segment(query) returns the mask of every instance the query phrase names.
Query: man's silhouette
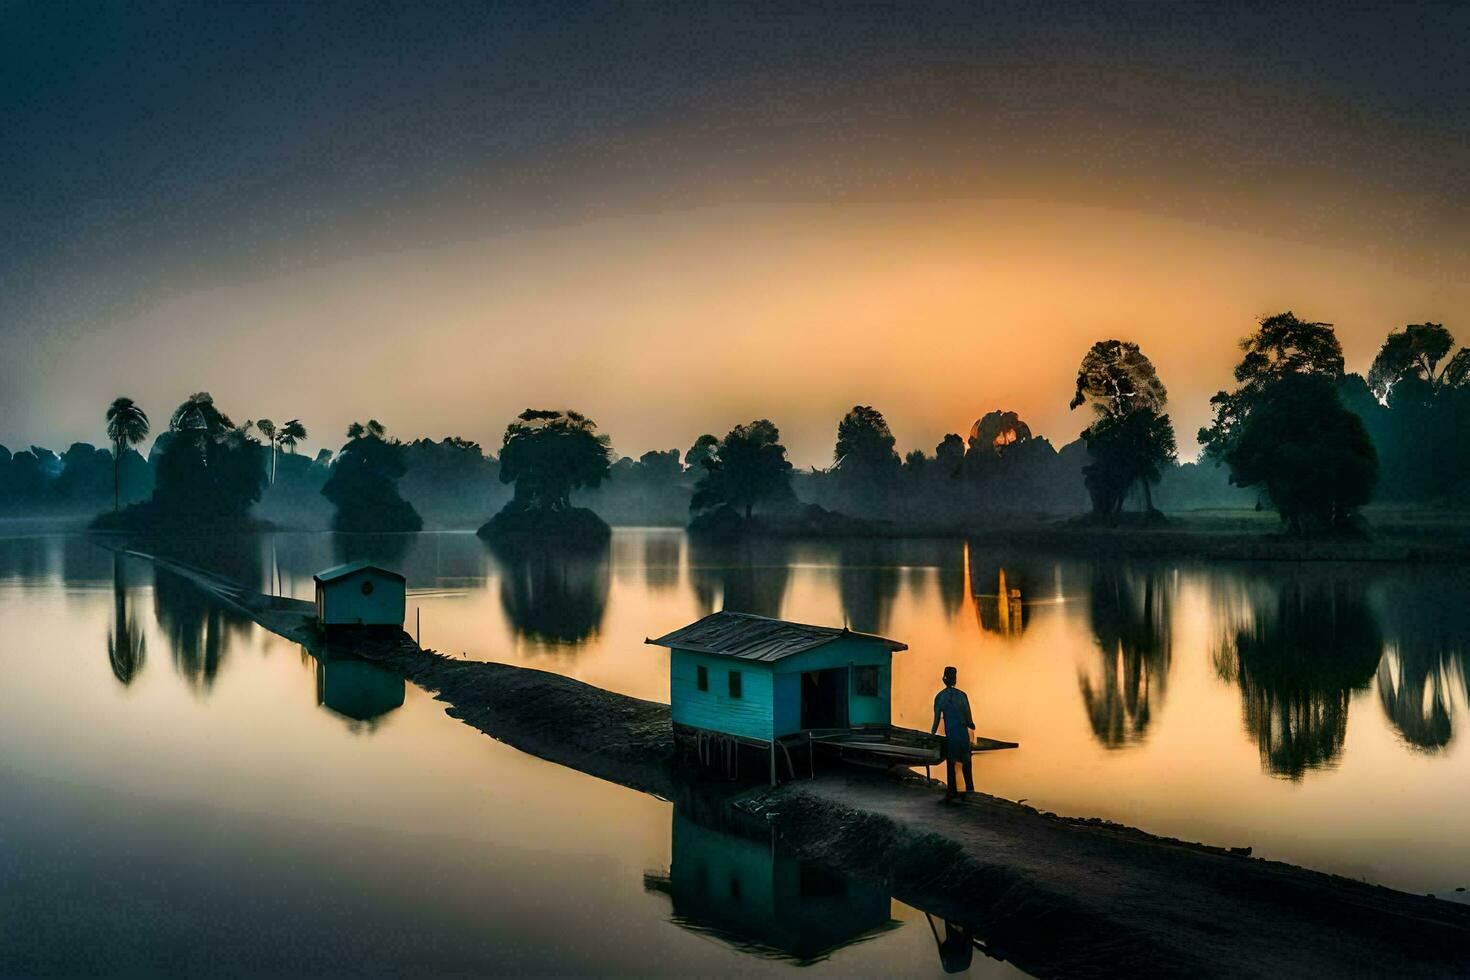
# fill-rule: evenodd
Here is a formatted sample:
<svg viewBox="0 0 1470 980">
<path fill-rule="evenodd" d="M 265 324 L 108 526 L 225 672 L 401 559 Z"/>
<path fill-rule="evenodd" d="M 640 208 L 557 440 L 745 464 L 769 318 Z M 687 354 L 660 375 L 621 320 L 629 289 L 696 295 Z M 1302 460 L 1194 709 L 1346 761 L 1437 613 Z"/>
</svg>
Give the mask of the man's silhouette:
<svg viewBox="0 0 1470 980">
<path fill-rule="evenodd" d="M 944 721 L 946 749 L 945 755 L 948 784 L 945 800 L 952 800 L 957 796 L 956 763 L 962 765 L 967 793 L 974 791 L 972 769 L 970 731 L 975 728 L 967 695 L 956 687 L 957 669 L 949 665 L 942 674 L 945 688 L 937 694 L 934 703 L 934 717 L 931 733 L 937 732 L 941 719 Z"/>
</svg>

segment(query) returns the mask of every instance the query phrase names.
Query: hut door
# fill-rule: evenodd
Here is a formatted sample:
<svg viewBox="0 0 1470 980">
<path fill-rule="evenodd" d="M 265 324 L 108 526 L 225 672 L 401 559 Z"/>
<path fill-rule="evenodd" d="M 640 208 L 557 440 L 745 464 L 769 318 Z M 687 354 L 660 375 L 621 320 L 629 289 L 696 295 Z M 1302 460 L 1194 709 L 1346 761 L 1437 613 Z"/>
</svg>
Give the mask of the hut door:
<svg viewBox="0 0 1470 980">
<path fill-rule="evenodd" d="M 802 673 L 801 678 L 802 690 L 801 713 L 801 728 L 806 729 L 848 728 L 847 699 L 847 669 L 843 667 Z"/>
</svg>

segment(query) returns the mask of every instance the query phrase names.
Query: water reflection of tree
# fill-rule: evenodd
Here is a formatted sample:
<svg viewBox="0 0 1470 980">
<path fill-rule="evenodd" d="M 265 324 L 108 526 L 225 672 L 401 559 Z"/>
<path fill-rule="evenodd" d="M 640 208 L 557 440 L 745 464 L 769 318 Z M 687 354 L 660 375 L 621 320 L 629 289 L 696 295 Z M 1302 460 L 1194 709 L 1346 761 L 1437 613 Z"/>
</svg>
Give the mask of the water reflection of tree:
<svg viewBox="0 0 1470 980">
<path fill-rule="evenodd" d="M 643 564 L 646 587 L 654 592 L 666 591 L 678 584 L 682 535 L 676 532 L 648 531 L 643 540 Z"/>
<path fill-rule="evenodd" d="M 407 533 L 339 533 L 332 534 L 333 550 L 338 564 L 359 560 L 367 560 L 396 569 L 412 543 L 421 540 L 420 535 Z"/>
<path fill-rule="evenodd" d="M 1382 583 L 1377 593 L 1387 647 L 1377 672 L 1377 686 L 1380 703 L 1387 717 L 1408 745 L 1423 752 L 1438 752 L 1448 745 L 1453 738 L 1454 691 L 1457 686 L 1463 690 L 1465 699 L 1470 700 L 1470 676 L 1466 662 L 1467 638 L 1470 634 L 1470 610 L 1464 600 L 1467 576 L 1448 568 L 1431 577 L 1399 575 Z"/>
<path fill-rule="evenodd" d="M 971 546 L 968 560 L 971 600 L 974 604 L 977 621 L 982 630 L 1006 637 L 1020 637 L 1030 623 L 1031 607 L 1043 585 L 1044 575 L 1042 568 L 1034 562 L 1002 558 Z"/>
<path fill-rule="evenodd" d="M 853 541 L 840 544 L 837 553 L 839 596 L 846 626 L 856 631 L 880 634 L 886 630 L 893 605 L 899 593 L 901 582 L 900 569 L 881 541 Z"/>
<path fill-rule="evenodd" d="M 120 552 L 114 552 L 112 557 L 113 575 L 114 623 L 108 637 L 108 657 L 114 676 L 124 685 L 131 684 L 143 667 L 146 656 L 146 642 L 138 623 L 130 616 L 127 600 L 127 560 Z"/>
<path fill-rule="evenodd" d="M 1143 740 L 1154 713 L 1162 704 L 1172 657 L 1172 640 L 1169 590 L 1163 574 L 1152 570 L 1133 572 L 1110 566 L 1095 570 L 1090 589 L 1090 615 L 1098 653 L 1097 671 L 1078 670 L 1080 692 L 1095 736 L 1107 748 L 1120 748 Z"/>
<path fill-rule="evenodd" d="M 201 692 L 209 690 L 232 643 L 250 632 L 250 621 L 226 609 L 206 595 L 196 584 L 160 568 L 155 575 L 154 597 L 156 620 L 170 646 L 175 668 L 188 685 Z"/>
<path fill-rule="evenodd" d="M 937 583 L 941 605 L 947 619 L 953 619 L 965 604 L 966 546 L 961 542 L 941 541 L 934 543 L 939 550 L 934 556 L 937 572 Z"/>
<path fill-rule="evenodd" d="M 601 627 L 609 591 L 609 555 L 606 547 L 587 550 L 530 549 L 495 553 L 500 569 L 500 598 L 503 610 L 518 636 L 543 644 L 578 644 L 595 635 Z"/>
<path fill-rule="evenodd" d="M 689 538 L 689 575 L 692 588 L 701 616 L 720 610 L 751 613 L 775 618 L 780 617 L 789 577 L 790 547 L 786 542 L 771 540 L 745 540 L 730 542 L 701 541 L 697 538 Z"/>
<path fill-rule="evenodd" d="M 1240 685 L 1245 729 L 1257 743 L 1263 768 L 1273 774 L 1299 780 L 1309 770 L 1335 765 L 1345 741 L 1349 703 L 1353 692 L 1365 689 L 1372 681 L 1384 648 L 1378 624 L 1358 585 L 1345 579 L 1290 579 L 1252 611 L 1251 622 L 1234 630 L 1215 654 L 1219 676 Z"/>
</svg>

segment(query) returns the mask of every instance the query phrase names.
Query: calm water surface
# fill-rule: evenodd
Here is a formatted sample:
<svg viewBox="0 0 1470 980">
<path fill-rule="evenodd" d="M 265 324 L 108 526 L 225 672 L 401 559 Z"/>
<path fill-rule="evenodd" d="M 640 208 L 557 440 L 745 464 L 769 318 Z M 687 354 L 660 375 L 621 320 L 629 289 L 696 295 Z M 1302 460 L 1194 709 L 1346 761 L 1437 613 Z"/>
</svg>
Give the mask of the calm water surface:
<svg viewBox="0 0 1470 980">
<path fill-rule="evenodd" d="M 0 691 L 0 972 L 81 966 L 239 971 L 787 972 L 805 960 L 816 973 L 941 973 L 934 933 L 922 913 L 654 799 L 527 757 L 452 720 L 426 695 L 360 663 L 326 663 L 205 603 L 192 588 L 138 560 L 119 559 L 76 536 L 0 539 Z M 641 642 L 721 607 L 885 633 L 912 646 L 895 657 L 895 721 L 924 728 L 942 667 L 956 664 L 983 734 L 1022 742 L 1022 749 L 977 757 L 980 788 L 1062 813 L 1101 816 L 1169 835 L 1256 848 L 1254 853 L 1444 897 L 1470 882 L 1470 845 L 1462 831 L 1470 795 L 1466 656 L 1470 576 L 1460 569 L 1080 561 L 972 550 L 958 541 L 698 547 L 673 530 L 623 530 L 602 555 L 502 559 L 469 533 L 378 537 L 289 534 L 189 547 L 186 557 L 263 589 L 310 598 L 310 573 L 338 561 L 370 556 L 405 571 L 410 587 L 408 626 L 439 651 L 550 669 L 639 697 L 667 700 L 667 652 Z M 1010 968 L 976 955 L 972 973 L 1007 974 Z"/>
</svg>

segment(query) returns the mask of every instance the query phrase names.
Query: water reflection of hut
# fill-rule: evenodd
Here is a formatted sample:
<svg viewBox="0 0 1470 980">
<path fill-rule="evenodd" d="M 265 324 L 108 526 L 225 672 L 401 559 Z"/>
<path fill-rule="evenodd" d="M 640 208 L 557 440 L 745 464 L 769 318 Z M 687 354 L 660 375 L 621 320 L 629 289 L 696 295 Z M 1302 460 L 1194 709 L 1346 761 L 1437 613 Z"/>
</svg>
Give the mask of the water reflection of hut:
<svg viewBox="0 0 1470 980">
<path fill-rule="evenodd" d="M 405 682 L 401 676 L 383 667 L 355 657 L 337 657 L 324 653 L 318 655 L 315 673 L 317 703 L 352 721 L 367 724 L 370 728 L 381 717 L 402 706 L 405 695 Z"/>
<path fill-rule="evenodd" d="M 790 958 L 803 965 L 819 961 L 835 951 L 899 926 L 890 916 L 890 898 L 884 890 L 852 881 L 784 851 L 767 838 L 753 838 L 697 823 L 677 807 L 673 813 L 671 866 L 667 874 L 645 874 L 645 888 L 671 897 L 674 922 L 686 929 L 719 938 L 745 953 L 770 958 Z"/>
</svg>

